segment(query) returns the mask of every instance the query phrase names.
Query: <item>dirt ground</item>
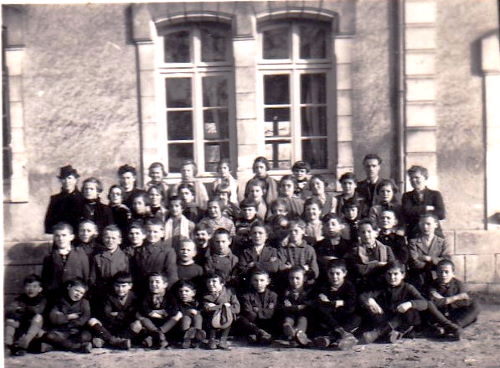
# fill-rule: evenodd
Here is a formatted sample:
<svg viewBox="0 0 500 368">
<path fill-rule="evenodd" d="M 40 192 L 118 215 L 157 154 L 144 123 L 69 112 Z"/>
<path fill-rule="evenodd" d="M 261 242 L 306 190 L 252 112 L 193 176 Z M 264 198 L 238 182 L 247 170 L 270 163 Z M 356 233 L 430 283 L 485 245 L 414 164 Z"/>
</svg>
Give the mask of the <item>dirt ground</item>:
<svg viewBox="0 0 500 368">
<path fill-rule="evenodd" d="M 287 348 L 263 348 L 240 346 L 233 343 L 230 351 L 210 351 L 202 349 L 150 351 L 139 349 L 132 349 L 126 352 L 103 349 L 94 349 L 92 353 L 87 355 L 62 352 L 51 352 L 39 355 L 27 355 L 23 357 L 5 357 L 5 367 L 48 368 L 130 368 L 156 368 L 179 367 L 213 368 L 217 367 L 288 368 L 295 366 L 304 365 L 308 368 L 331 367 L 337 366 L 362 368 L 389 367 L 416 367 L 420 368 L 449 367 L 500 367 L 500 305 L 496 304 L 482 305 L 482 311 L 478 322 L 466 329 L 461 340 L 457 342 L 439 341 L 419 338 L 411 340 L 407 339 L 396 345 L 385 344 L 358 345 L 352 351 L 346 352 L 331 350 Z"/>
</svg>

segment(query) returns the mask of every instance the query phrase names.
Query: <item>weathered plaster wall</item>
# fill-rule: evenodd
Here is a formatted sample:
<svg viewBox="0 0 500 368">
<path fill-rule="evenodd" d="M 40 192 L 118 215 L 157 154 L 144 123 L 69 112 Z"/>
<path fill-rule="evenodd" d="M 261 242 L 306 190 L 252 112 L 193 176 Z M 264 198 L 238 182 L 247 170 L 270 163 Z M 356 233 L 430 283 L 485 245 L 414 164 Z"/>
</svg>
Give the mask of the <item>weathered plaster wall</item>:
<svg viewBox="0 0 500 368">
<path fill-rule="evenodd" d="M 355 172 L 360 178 L 364 178 L 364 171 L 362 165 L 362 159 L 366 153 L 378 153 L 384 161 L 381 172 L 381 177 L 390 177 L 393 173 L 391 169 L 393 165 L 394 141 L 394 131 L 391 120 L 389 75 L 390 71 L 389 60 L 389 23 L 388 18 L 389 2 L 384 1 L 361 0 L 356 2 L 356 24 L 353 55 L 353 145 Z"/>
<path fill-rule="evenodd" d="M 26 6 L 24 76 L 23 74 L 25 132 L 31 197 L 28 204 L 6 204 L 5 228 L 7 240 L 39 238 L 43 232 L 42 223 L 49 196 L 60 189 L 56 176 L 58 167 L 71 163 L 81 173 L 82 179 L 94 175 L 104 180 L 106 187 L 115 182 L 115 170 L 119 165 L 127 162 L 133 165 L 139 165 L 139 129 L 137 115 L 135 56 L 135 47 L 127 41 L 126 5 L 114 5 Z M 31 220 L 25 219 L 28 212 Z"/>
<path fill-rule="evenodd" d="M 493 0 L 478 1 L 462 0 L 449 1 L 439 0 L 437 4 L 437 52 L 436 59 L 438 142 L 438 168 L 440 189 L 443 193 L 448 212 L 446 229 L 484 229 L 485 199 L 484 175 L 485 165 L 484 129 L 482 76 L 480 72 L 480 39 L 487 33 L 498 29 L 497 2 Z"/>
</svg>

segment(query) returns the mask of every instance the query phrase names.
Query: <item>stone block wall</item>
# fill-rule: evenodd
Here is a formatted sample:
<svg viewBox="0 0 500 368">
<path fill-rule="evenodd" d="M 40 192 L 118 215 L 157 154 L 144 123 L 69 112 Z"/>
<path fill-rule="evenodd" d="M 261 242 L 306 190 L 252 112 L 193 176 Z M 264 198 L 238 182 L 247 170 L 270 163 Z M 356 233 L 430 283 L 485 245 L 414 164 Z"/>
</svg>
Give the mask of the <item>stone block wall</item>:
<svg viewBox="0 0 500 368">
<path fill-rule="evenodd" d="M 479 291 L 494 294 L 500 293 L 500 231 L 496 230 L 484 231 L 486 230 L 454 230 L 445 232 L 446 238 L 450 245 L 451 250 L 453 254 L 452 258 L 456 267 L 456 276 L 466 282 L 471 291 Z"/>
</svg>

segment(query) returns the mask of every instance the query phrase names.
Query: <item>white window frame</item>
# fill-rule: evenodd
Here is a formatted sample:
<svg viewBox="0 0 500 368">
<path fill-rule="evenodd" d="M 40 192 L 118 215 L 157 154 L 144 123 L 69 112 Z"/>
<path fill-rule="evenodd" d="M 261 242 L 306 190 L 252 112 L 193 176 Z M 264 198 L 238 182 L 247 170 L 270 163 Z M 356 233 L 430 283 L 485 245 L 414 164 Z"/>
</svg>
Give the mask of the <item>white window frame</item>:
<svg viewBox="0 0 500 368">
<path fill-rule="evenodd" d="M 278 21 L 261 26 L 258 33 L 258 58 L 257 99 L 258 107 L 257 116 L 258 120 L 264 122 L 264 75 L 286 74 L 290 76 L 290 105 L 280 105 L 281 107 L 290 106 L 290 137 L 281 137 L 291 139 L 291 166 L 295 162 L 303 159 L 302 154 L 301 115 L 301 107 L 314 105 L 312 104 L 301 104 L 300 78 L 302 74 L 315 74 L 324 73 L 326 77 L 326 93 L 327 133 L 326 137 L 328 151 L 326 156 L 327 160 L 327 167 L 320 169 L 314 169 L 310 172 L 328 174 L 335 170 L 334 162 L 330 162 L 331 152 L 336 152 L 336 139 L 335 80 L 335 72 L 333 56 L 330 39 L 332 30 L 328 24 L 323 25 L 328 31 L 326 35 L 326 58 L 300 59 L 300 49 L 299 26 L 305 22 L 298 20 L 290 20 L 286 21 Z M 263 59 L 263 32 L 283 25 L 287 23 L 291 28 L 291 35 L 289 39 L 292 57 L 285 59 Z M 271 169 L 271 175 L 285 175 L 291 171 L 288 169 Z M 262 131 L 262 141 L 261 152 L 265 154 L 265 144 L 269 139 Z M 313 139 L 317 137 L 308 137 L 304 140 Z"/>
<path fill-rule="evenodd" d="M 169 143 L 193 143 L 193 158 L 198 168 L 198 176 L 207 177 L 214 177 L 217 173 L 205 171 L 205 156 L 204 151 L 206 143 L 229 142 L 229 158 L 231 162 L 236 161 L 237 149 L 236 145 L 235 108 L 234 69 L 232 54 L 232 45 L 229 28 L 226 49 L 226 61 L 208 62 L 201 62 L 201 39 L 200 28 L 196 23 L 191 25 L 174 26 L 167 28 L 165 33 L 155 37 L 155 71 L 156 107 L 159 124 L 158 136 L 160 144 L 160 156 L 168 169 L 169 165 L 169 156 L 168 147 Z M 229 135 L 227 139 L 206 140 L 204 136 L 203 115 L 203 101 L 202 78 L 207 76 L 225 76 L 227 81 L 228 109 L 228 131 Z M 179 108 L 179 110 L 193 110 L 193 140 L 168 140 L 167 119 L 167 110 L 176 110 L 176 108 L 166 108 L 166 93 L 165 82 L 167 78 L 191 78 L 192 108 Z M 164 35 L 184 30 L 190 30 L 190 53 L 193 62 L 179 63 L 168 63 L 164 61 L 165 54 L 164 45 Z M 169 173 L 169 179 L 177 179 L 181 177 L 180 173 Z"/>
</svg>

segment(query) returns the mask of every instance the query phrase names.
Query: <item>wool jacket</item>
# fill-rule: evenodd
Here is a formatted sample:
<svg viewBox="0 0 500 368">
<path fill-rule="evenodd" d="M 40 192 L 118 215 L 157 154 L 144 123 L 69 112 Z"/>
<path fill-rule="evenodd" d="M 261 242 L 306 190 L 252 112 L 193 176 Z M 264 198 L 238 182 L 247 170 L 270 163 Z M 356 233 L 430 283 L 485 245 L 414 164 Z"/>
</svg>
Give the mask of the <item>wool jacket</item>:
<svg viewBox="0 0 500 368">
<path fill-rule="evenodd" d="M 447 310 L 471 305 L 473 301 L 469 300 L 463 300 L 455 301 L 449 304 L 446 304 L 445 298 L 457 295 L 466 292 L 466 288 L 462 281 L 461 281 L 453 277 L 450 282 L 446 284 L 440 283 L 439 279 L 435 279 L 428 289 L 428 297 L 438 308 Z M 434 292 L 438 294 L 444 298 L 436 298 Z"/>
<path fill-rule="evenodd" d="M 209 293 L 204 294 L 202 301 L 204 311 L 210 314 L 214 313 L 217 310 L 221 309 L 224 303 L 230 303 L 231 307 L 230 308 L 234 315 L 236 315 L 240 313 L 241 306 L 239 300 L 231 289 L 224 286 L 223 287 L 220 294 L 216 295 Z M 207 303 L 214 303 L 216 307 L 208 307 Z"/>
<path fill-rule="evenodd" d="M 390 247 L 396 259 L 403 264 L 407 264 L 409 259 L 409 252 L 408 245 L 404 236 L 400 235 L 395 232 L 391 231 L 388 233 L 384 233 L 381 231 L 378 235 L 377 240 L 389 247 Z"/>
<path fill-rule="evenodd" d="M 74 329 L 82 329 L 87 323 L 91 315 L 90 305 L 87 299 L 83 298 L 77 302 L 70 300 L 68 296 L 65 296 L 60 298 L 58 302 L 54 305 L 49 314 L 49 326 L 53 329 L 64 331 Z M 77 319 L 69 320 L 67 316 L 74 313 L 80 314 Z"/>
<path fill-rule="evenodd" d="M 55 250 L 45 257 L 43 262 L 41 278 L 44 291 L 47 292 L 58 290 L 63 284 L 69 280 L 79 277 L 87 282 L 89 279 L 89 262 L 87 254 L 81 249 L 72 248 L 68 254 L 66 260 L 64 261 L 62 256 Z"/>
<path fill-rule="evenodd" d="M 356 268 L 358 273 L 363 276 L 367 276 L 379 270 L 378 262 L 390 262 L 395 260 L 395 258 L 391 248 L 376 240 L 374 248 L 369 248 L 363 244 L 359 244 L 353 251 Z"/>
<path fill-rule="evenodd" d="M 131 261 L 131 265 L 132 273 L 137 283 L 145 285 L 149 273 L 156 272 L 164 273 L 167 277 L 169 287 L 171 287 L 178 279 L 176 259 L 176 254 L 173 248 L 160 241 L 154 244 L 146 241 L 144 245 L 137 248 Z"/>
<path fill-rule="evenodd" d="M 392 314 L 398 313 L 396 309 L 401 303 L 407 302 L 411 302 L 413 308 L 419 311 L 427 310 L 428 302 L 413 285 L 403 282 L 399 285 L 394 287 L 387 285 L 380 289 L 367 292 L 361 294 L 360 297 L 362 304 L 367 305 L 369 299 L 372 298 L 378 303 L 385 313 L 389 312 Z"/>
<path fill-rule="evenodd" d="M 92 257 L 90 272 L 90 285 L 100 286 L 109 285 L 112 283 L 112 279 L 116 273 L 121 271 L 126 272 L 130 272 L 129 257 L 118 247 L 115 252 L 112 253 L 107 250 L 103 250 Z"/>
<path fill-rule="evenodd" d="M 278 301 L 278 297 L 276 293 L 268 289 L 266 289 L 263 293 L 259 293 L 255 291 L 247 292 L 242 296 L 241 305 L 241 312 L 242 316 L 256 315 L 258 319 L 272 319 L 276 310 Z"/>
<path fill-rule="evenodd" d="M 409 243 L 410 263 L 411 268 L 420 270 L 428 267 L 437 265 L 438 262 L 443 259 L 450 259 L 450 253 L 448 245 L 445 239 L 435 235 L 429 245 L 426 245 L 422 237 L 410 239 Z M 426 262 L 421 259 L 422 256 L 430 256 L 432 259 L 430 263 Z"/>
<path fill-rule="evenodd" d="M 123 301 L 117 296 L 112 294 L 108 294 L 104 301 L 103 316 L 103 320 L 102 320 L 104 327 L 111 329 L 112 331 L 119 330 L 123 330 L 128 328 L 130 324 L 136 320 L 136 315 L 138 308 L 139 302 L 134 293 L 131 291 L 125 296 Z M 117 313 L 117 316 L 112 314 Z"/>
<path fill-rule="evenodd" d="M 319 270 L 316 255 L 314 248 L 307 244 L 308 243 L 304 240 L 298 245 L 293 246 L 285 239 L 282 247 L 278 251 L 278 257 L 281 263 L 280 270 L 283 270 L 286 263 L 288 263 L 293 266 L 297 265 L 302 266 L 307 265 L 314 275 L 315 280 L 319 274 Z"/>
<path fill-rule="evenodd" d="M 254 267 L 264 270 L 271 274 L 275 273 L 279 270 L 280 262 L 278 257 L 278 253 L 276 249 L 269 246 L 265 245 L 260 254 L 259 255 L 253 246 L 248 248 L 244 249 L 239 258 L 238 270 L 240 275 L 244 275 L 251 270 L 250 264 L 254 262 Z"/>
<path fill-rule="evenodd" d="M 45 297 L 40 294 L 35 297 L 31 298 L 24 294 L 20 294 L 22 295 L 17 296 L 14 301 L 7 305 L 6 304 L 5 311 L 6 319 L 13 319 L 17 321 L 26 319 L 26 318 L 30 319 L 39 313 L 39 315 L 43 314 L 47 305 L 47 301 Z"/>
<path fill-rule="evenodd" d="M 357 304 L 357 298 L 358 298 L 356 290 L 353 284 L 349 281 L 345 280 L 343 284 L 337 289 L 333 289 L 331 285 L 324 285 L 318 289 L 317 296 L 315 302 L 316 306 L 317 306 L 324 310 L 328 310 L 333 313 L 350 314 L 355 312 Z M 324 302 L 319 299 L 319 294 L 323 294 L 327 296 L 330 302 Z M 337 300 L 343 300 L 343 305 L 339 307 L 336 307 L 331 303 Z"/>
</svg>

